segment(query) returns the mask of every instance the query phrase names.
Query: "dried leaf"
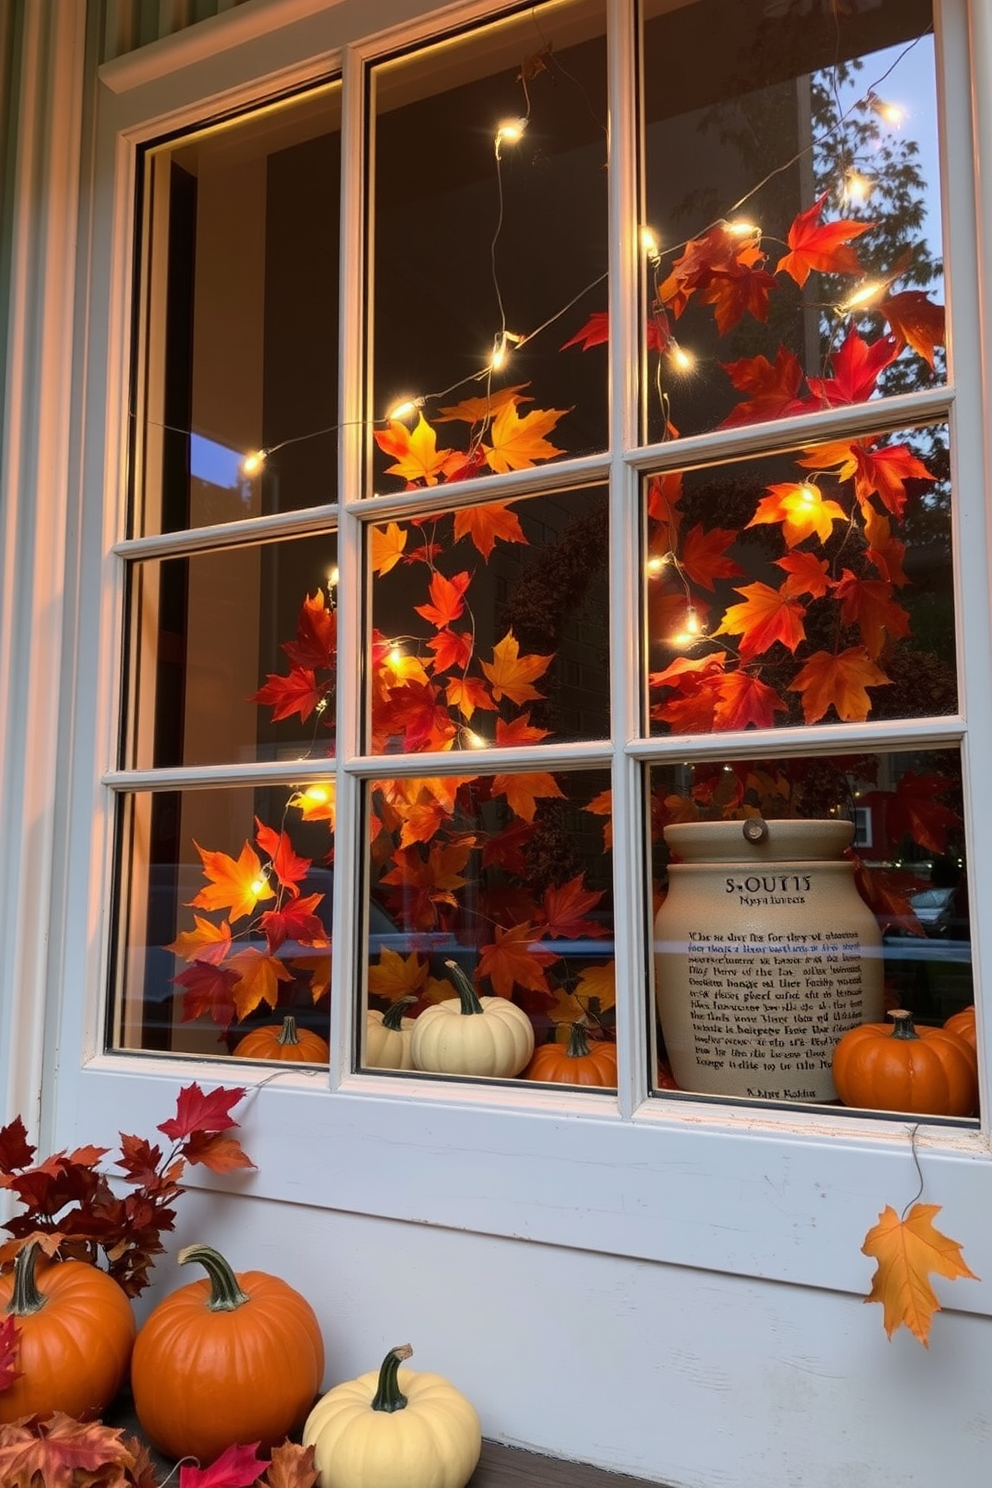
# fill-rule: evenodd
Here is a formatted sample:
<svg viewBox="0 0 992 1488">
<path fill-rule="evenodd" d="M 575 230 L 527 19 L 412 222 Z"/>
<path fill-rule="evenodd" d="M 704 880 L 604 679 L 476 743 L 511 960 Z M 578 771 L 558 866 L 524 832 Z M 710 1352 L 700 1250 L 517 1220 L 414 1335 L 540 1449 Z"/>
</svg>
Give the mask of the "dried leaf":
<svg viewBox="0 0 992 1488">
<path fill-rule="evenodd" d="M 540 950 L 536 943 L 543 929 L 525 921 L 507 929 L 495 926 L 495 941 L 481 947 L 477 973 L 479 979 L 489 977 L 495 994 L 508 998 L 512 996 L 514 985 L 545 993 L 548 989 L 543 967 L 558 959 L 556 955 Z"/>
<path fill-rule="evenodd" d="M 271 1463 L 262 1480 L 263 1488 L 313 1488 L 319 1477 L 314 1465 L 314 1447 L 301 1445 L 288 1441 L 273 1449 Z"/>
<path fill-rule="evenodd" d="M 941 1308 L 930 1282 L 931 1273 L 951 1279 L 964 1278 L 979 1280 L 964 1261 L 961 1244 L 941 1233 L 931 1222 L 942 1206 L 916 1203 L 902 1220 L 890 1205 L 879 1214 L 879 1221 L 866 1235 L 861 1252 L 875 1258 L 878 1264 L 866 1302 L 881 1302 L 884 1308 L 883 1323 L 889 1338 L 899 1326 L 905 1326 L 928 1348 L 933 1314 Z"/>
<path fill-rule="evenodd" d="M 505 503 L 490 503 L 463 509 L 454 514 L 454 537 L 456 542 L 467 535 L 484 558 L 488 560 L 497 539 L 514 543 L 527 544 L 528 540 L 523 532 L 517 514 Z"/>
</svg>

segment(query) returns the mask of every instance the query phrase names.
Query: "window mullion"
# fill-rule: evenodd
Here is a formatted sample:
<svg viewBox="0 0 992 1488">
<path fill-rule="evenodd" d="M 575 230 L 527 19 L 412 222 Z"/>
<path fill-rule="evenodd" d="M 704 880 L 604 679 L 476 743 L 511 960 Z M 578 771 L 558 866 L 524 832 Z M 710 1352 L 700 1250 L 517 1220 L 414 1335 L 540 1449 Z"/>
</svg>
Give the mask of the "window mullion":
<svg viewBox="0 0 992 1488">
<path fill-rule="evenodd" d="M 610 115 L 610 269 L 611 507 L 610 519 L 611 667 L 611 712 L 614 741 L 628 741 L 640 733 L 640 670 L 630 662 L 632 645 L 639 652 L 640 617 L 638 475 L 625 464 L 624 453 L 637 442 L 639 339 L 638 233 L 633 230 L 638 217 L 635 12 L 633 0 L 614 0 L 608 7 L 608 52 Z M 617 751 L 613 772 L 615 951 L 617 998 L 618 1096 L 621 1114 L 628 1117 L 647 1095 L 647 1021 L 643 1011 L 647 976 L 644 948 L 644 859 L 641 818 L 641 767 Z"/>
<path fill-rule="evenodd" d="M 359 752 L 363 715 L 360 658 L 363 645 L 362 618 L 362 527 L 348 500 L 362 489 L 366 457 L 365 403 L 365 370 L 366 305 L 359 288 L 364 282 L 365 253 L 363 168 L 367 140 L 364 66 L 358 52 L 348 48 L 343 57 L 339 393 L 341 436 L 339 443 L 339 489 L 342 494 L 338 540 L 339 598 L 337 642 L 335 879 L 332 927 L 333 944 L 330 1022 L 330 1076 L 333 1089 L 350 1073 L 354 1040 L 355 1003 L 351 969 L 360 964 L 358 949 L 361 868 L 361 782 L 344 770 L 344 762 Z"/>
</svg>

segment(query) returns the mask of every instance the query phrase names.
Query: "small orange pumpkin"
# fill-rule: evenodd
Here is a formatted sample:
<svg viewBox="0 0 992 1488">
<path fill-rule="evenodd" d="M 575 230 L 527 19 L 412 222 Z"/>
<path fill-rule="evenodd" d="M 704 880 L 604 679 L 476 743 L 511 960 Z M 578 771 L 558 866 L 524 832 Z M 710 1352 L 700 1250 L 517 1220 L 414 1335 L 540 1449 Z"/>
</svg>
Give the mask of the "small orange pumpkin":
<svg viewBox="0 0 992 1488">
<path fill-rule="evenodd" d="M 546 1043 L 538 1047 L 523 1073 L 522 1078 L 558 1083 L 591 1086 L 615 1086 L 617 1082 L 617 1052 L 615 1044 L 597 1040 L 590 1047 L 582 1023 L 572 1023 L 568 1046 L 557 1043 Z"/>
<path fill-rule="evenodd" d="M 976 1015 L 974 1006 L 970 1006 L 949 1017 L 944 1023 L 944 1028 L 956 1034 L 961 1038 L 977 1053 L 977 1038 Z"/>
<path fill-rule="evenodd" d="M 206 1268 L 208 1277 L 175 1290 L 152 1310 L 138 1334 L 131 1363 L 131 1385 L 137 1419 L 151 1443 L 173 1459 L 191 1455 L 209 1463 L 232 1443 L 260 1442 L 266 1452 L 303 1424 L 323 1381 L 324 1349 L 318 1320 L 308 1302 L 283 1280 L 255 1270 L 236 1275 L 221 1254 L 206 1245 L 193 1245 L 179 1252 L 180 1265 L 196 1260 Z"/>
<path fill-rule="evenodd" d="M 251 1030 L 240 1040 L 233 1052 L 235 1057 L 305 1063 L 329 1063 L 329 1046 L 323 1038 L 311 1030 L 298 1029 L 295 1018 L 287 1014 L 281 1025 L 264 1025 Z"/>
<path fill-rule="evenodd" d="M 865 1024 L 852 1028 L 840 1038 L 833 1055 L 833 1076 L 839 1097 L 846 1105 L 871 1109 L 935 1115 L 971 1115 L 977 1103 L 977 1083 L 975 1059 L 970 1049 L 957 1034 L 944 1028 L 914 1027 L 911 1012 L 898 1008 L 889 1014 L 895 1025 Z"/>
<path fill-rule="evenodd" d="M 76 1260 L 47 1262 L 36 1270 L 37 1242 L 31 1241 L 18 1252 L 13 1271 L 0 1278 L 0 1312 L 13 1317 L 19 1338 L 15 1367 L 22 1372 L 12 1385 L 0 1392 L 0 1423 L 5 1424 L 28 1415 L 48 1416 L 57 1411 L 85 1420 L 96 1418 L 116 1396 L 126 1375 L 136 1331 L 131 1303 L 115 1279 L 88 1262 Z"/>
</svg>

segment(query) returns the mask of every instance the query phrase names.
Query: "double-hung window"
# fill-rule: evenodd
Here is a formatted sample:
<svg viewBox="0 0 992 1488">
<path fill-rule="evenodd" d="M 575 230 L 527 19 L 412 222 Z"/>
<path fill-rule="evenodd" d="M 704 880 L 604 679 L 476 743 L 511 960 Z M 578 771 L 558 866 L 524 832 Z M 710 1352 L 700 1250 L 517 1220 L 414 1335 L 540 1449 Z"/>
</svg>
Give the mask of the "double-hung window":
<svg viewBox="0 0 992 1488">
<path fill-rule="evenodd" d="M 422 1162 L 462 1173 L 460 1224 L 694 1260 L 689 1228 L 637 1239 L 620 1213 L 535 1219 L 542 1166 L 597 1157 L 649 1191 L 647 1169 L 701 1131 L 816 1134 L 824 1165 L 838 1132 L 866 1140 L 913 1107 L 879 1094 L 841 1104 L 829 1078 L 832 1048 L 848 1026 L 902 1007 L 933 1028 L 976 1002 L 972 938 L 983 828 L 973 809 L 990 740 L 980 688 L 989 661 L 967 112 L 945 79 L 966 66 L 963 6 L 918 0 L 742 4 L 734 0 L 550 0 L 527 8 L 472 4 L 434 19 L 408 5 L 371 39 L 347 34 L 348 6 L 273 31 L 271 59 L 258 40 L 196 69 L 132 88 L 125 63 L 107 69 L 101 138 L 118 142 L 107 353 L 119 418 L 91 498 L 117 514 L 90 607 L 113 661 L 97 692 L 119 721 L 93 719 L 101 793 L 89 854 L 111 912 L 87 951 L 101 998 L 88 1004 L 97 1046 L 81 1082 L 120 1075 L 138 1100 L 154 1074 L 268 1081 L 273 1193 L 295 1182 L 287 1129 L 378 1144 L 398 1119 Z M 790 859 L 754 877 L 750 934 L 770 954 L 723 957 L 726 901 L 710 894 L 697 911 L 709 957 L 683 943 L 701 1001 L 690 1023 L 666 1009 L 667 964 L 653 926 L 684 863 L 674 827 L 722 823 L 766 833 L 801 821 L 842 824 L 836 856 L 872 931 L 858 947 L 858 996 L 833 965 L 848 925 L 802 920 L 803 865 Z M 329 1202 L 444 1220 L 452 1191 L 376 1181 L 356 1158 Z M 802 956 L 763 925 L 761 899 L 794 892 Z M 972 1100 L 922 1115 L 967 1144 L 980 1111 Z M 483 1129 L 507 1159 L 473 1153 Z"/>
</svg>

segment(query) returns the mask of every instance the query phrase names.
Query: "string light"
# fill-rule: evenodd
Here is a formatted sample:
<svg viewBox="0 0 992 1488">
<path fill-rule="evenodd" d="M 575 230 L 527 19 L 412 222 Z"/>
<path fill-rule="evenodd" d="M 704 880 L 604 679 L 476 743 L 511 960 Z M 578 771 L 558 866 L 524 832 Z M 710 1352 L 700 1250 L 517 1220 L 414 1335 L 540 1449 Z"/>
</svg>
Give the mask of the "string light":
<svg viewBox="0 0 992 1488">
<path fill-rule="evenodd" d="M 387 664 L 395 670 L 401 669 L 404 658 L 404 654 L 402 649 L 398 644 L 394 644 L 391 648 L 386 657 Z"/>
<path fill-rule="evenodd" d="M 386 416 L 389 421 L 397 421 L 404 420 L 420 410 L 424 406 L 425 400 L 424 396 L 406 399 L 393 406 L 389 411 Z"/>
<path fill-rule="evenodd" d="M 689 647 L 696 643 L 702 636 L 702 625 L 697 611 L 694 605 L 689 604 L 686 609 L 683 623 L 685 629 L 671 637 L 670 644 L 679 648 Z"/>
<path fill-rule="evenodd" d="M 300 793 L 303 799 L 310 804 L 317 806 L 327 805 L 331 798 L 331 792 L 325 784 L 315 783 L 310 785 Z"/>
<path fill-rule="evenodd" d="M 526 339 L 520 335 L 505 330 L 501 330 L 494 338 L 494 347 L 491 359 L 488 365 L 488 371 L 498 371 L 504 366 L 509 355 L 511 347 L 519 347 Z"/>
<path fill-rule="evenodd" d="M 660 244 L 657 236 L 649 226 L 642 226 L 640 230 L 640 242 L 642 250 L 652 266 L 657 266 L 660 262 Z"/>
<path fill-rule="evenodd" d="M 814 484 L 810 482 L 803 482 L 800 486 L 797 493 L 804 504 L 811 505 L 815 504 L 820 498 L 820 493 L 818 487 Z"/>
<path fill-rule="evenodd" d="M 462 726 L 460 730 L 460 735 L 462 740 L 467 747 L 473 749 L 484 749 L 489 747 L 489 742 L 483 737 L 467 726 Z"/>
<path fill-rule="evenodd" d="M 675 370 L 682 374 L 687 374 L 693 371 L 696 365 L 695 357 L 677 343 L 673 342 L 669 351 L 669 358 Z"/>
<path fill-rule="evenodd" d="M 874 183 L 870 177 L 864 175 L 852 166 L 844 175 L 843 196 L 845 201 L 856 204 L 867 201 L 874 187 Z"/>
<path fill-rule="evenodd" d="M 250 478 L 259 473 L 264 467 L 268 452 L 262 448 L 245 455 L 241 463 L 242 474 Z"/>
<path fill-rule="evenodd" d="M 890 281 L 880 280 L 868 280 L 857 289 L 844 301 L 838 304 L 836 308 L 838 314 L 845 315 L 856 309 L 863 309 L 873 304 L 887 289 Z"/>
<path fill-rule="evenodd" d="M 499 159 L 502 144 L 515 144 L 520 141 L 527 127 L 528 119 L 521 117 L 506 120 L 499 124 L 494 140 L 494 147 L 497 159 Z"/>
<path fill-rule="evenodd" d="M 869 91 L 867 99 L 870 108 L 886 123 L 892 127 L 897 128 L 905 121 L 905 110 L 898 104 L 881 99 L 874 91 Z"/>
<path fill-rule="evenodd" d="M 760 237 L 761 231 L 759 226 L 746 220 L 735 220 L 726 224 L 726 230 L 733 236 L 742 238 L 750 236 Z"/>
<path fill-rule="evenodd" d="M 654 575 L 659 573 L 667 567 L 670 561 L 671 554 L 665 554 L 663 555 L 654 555 L 647 560 L 646 567 L 648 573 Z"/>
<path fill-rule="evenodd" d="M 326 582 L 328 590 L 336 588 L 339 582 L 339 570 L 337 566 L 333 566 L 328 572 Z"/>
</svg>

